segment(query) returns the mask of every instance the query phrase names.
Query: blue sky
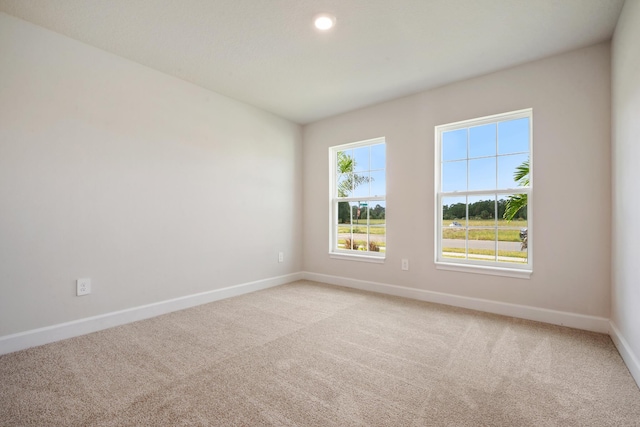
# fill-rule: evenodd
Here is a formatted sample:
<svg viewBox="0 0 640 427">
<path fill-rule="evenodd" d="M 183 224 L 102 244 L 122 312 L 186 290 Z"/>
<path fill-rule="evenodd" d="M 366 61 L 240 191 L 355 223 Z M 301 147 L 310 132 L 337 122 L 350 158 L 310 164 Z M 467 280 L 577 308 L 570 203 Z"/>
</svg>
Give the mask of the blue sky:
<svg viewBox="0 0 640 427">
<path fill-rule="evenodd" d="M 372 178 L 369 183 L 362 184 L 356 187 L 352 195 L 354 197 L 361 197 L 381 195 L 385 195 L 386 189 L 385 167 L 386 163 L 386 144 L 376 144 L 376 145 L 360 147 L 355 149 L 345 150 L 346 154 L 354 158 L 355 162 L 354 172 L 362 176 L 366 176 Z"/>
<path fill-rule="evenodd" d="M 442 136 L 442 168 L 443 186 L 442 191 L 493 190 L 497 188 L 513 187 L 517 186 L 513 178 L 516 167 L 529 158 L 529 117 L 502 122 L 444 132 Z"/>
<path fill-rule="evenodd" d="M 516 167 L 529 158 L 529 117 L 501 122 L 444 132 L 442 138 L 442 168 L 443 186 L 442 191 L 446 192 L 476 190 L 492 190 L 517 186 L 513 178 Z M 344 151 L 355 160 L 354 173 L 372 178 L 370 182 L 357 186 L 350 196 L 357 197 L 384 195 L 386 190 L 385 166 L 386 160 L 386 144 L 377 144 Z"/>
</svg>

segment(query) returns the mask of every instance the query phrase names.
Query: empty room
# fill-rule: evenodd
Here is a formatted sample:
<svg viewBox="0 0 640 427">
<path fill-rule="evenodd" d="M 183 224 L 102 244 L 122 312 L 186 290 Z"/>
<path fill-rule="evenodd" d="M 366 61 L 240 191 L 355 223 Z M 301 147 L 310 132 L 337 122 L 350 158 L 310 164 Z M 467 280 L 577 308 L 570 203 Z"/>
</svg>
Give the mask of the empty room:
<svg viewBox="0 0 640 427">
<path fill-rule="evenodd" d="M 0 0 L 0 426 L 640 426 L 640 276 L 637 169 L 640 159 L 640 0 L 183 0 Z"/>
</svg>

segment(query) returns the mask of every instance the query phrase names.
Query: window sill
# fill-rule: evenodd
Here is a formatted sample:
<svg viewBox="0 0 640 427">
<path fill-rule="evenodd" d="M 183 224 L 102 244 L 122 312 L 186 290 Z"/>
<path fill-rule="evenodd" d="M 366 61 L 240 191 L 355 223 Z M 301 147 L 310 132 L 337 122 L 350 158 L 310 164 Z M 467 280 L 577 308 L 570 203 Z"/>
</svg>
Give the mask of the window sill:
<svg viewBox="0 0 640 427">
<path fill-rule="evenodd" d="M 366 262 L 373 263 L 377 263 L 381 264 L 385 262 L 385 257 L 373 256 L 362 255 L 335 253 L 329 253 L 329 257 L 332 259 L 336 259 L 354 261 Z"/>
<path fill-rule="evenodd" d="M 469 273 L 490 275 L 526 279 L 530 279 L 532 272 L 531 270 L 513 269 L 501 267 L 495 267 L 472 265 L 436 261 L 436 269 Z"/>
</svg>

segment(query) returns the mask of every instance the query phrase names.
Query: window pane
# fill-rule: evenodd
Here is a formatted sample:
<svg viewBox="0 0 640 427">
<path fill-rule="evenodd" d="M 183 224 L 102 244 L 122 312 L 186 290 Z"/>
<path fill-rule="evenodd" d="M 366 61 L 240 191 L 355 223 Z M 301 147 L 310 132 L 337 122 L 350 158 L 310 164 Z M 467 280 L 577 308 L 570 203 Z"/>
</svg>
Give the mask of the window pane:
<svg viewBox="0 0 640 427">
<path fill-rule="evenodd" d="M 354 187 L 353 196 L 358 197 L 365 197 L 370 195 L 370 173 L 367 171 L 363 172 L 353 173 L 353 179 Z"/>
<path fill-rule="evenodd" d="M 528 251 L 527 247 L 528 235 L 527 228 L 517 229 L 511 227 L 501 228 L 498 231 L 499 240 L 498 241 L 498 249 L 499 261 L 514 263 L 527 263 L 528 259 Z"/>
<path fill-rule="evenodd" d="M 519 183 L 515 181 L 514 176 L 519 167 L 524 166 L 523 164 L 529 159 L 529 154 L 519 154 L 517 155 L 498 156 L 498 187 L 506 189 L 518 187 Z"/>
<path fill-rule="evenodd" d="M 483 261 L 496 261 L 496 227 L 477 227 L 479 228 L 469 229 L 468 258 Z M 470 222 L 477 222 L 476 219 Z"/>
<path fill-rule="evenodd" d="M 386 187 L 386 175 L 384 171 L 375 171 L 371 172 L 370 181 L 370 189 L 371 187 L 370 194 L 372 196 L 381 196 L 385 195 Z"/>
<path fill-rule="evenodd" d="M 371 207 L 372 204 L 374 208 L 371 208 L 369 213 L 370 215 L 370 221 L 374 224 L 373 220 L 382 220 L 377 223 L 384 224 L 386 219 L 386 202 L 382 201 L 375 201 L 373 202 L 369 202 Z"/>
<path fill-rule="evenodd" d="M 345 174 L 339 174 L 336 182 L 338 197 L 350 197 L 353 192 L 352 188 L 353 182 L 353 174 L 349 173 Z"/>
<path fill-rule="evenodd" d="M 502 122 L 498 124 L 498 154 L 503 154 L 529 152 L 529 118 L 523 118 Z"/>
<path fill-rule="evenodd" d="M 349 204 L 348 202 L 338 202 L 338 207 L 337 218 L 338 224 L 351 224 L 351 214 Z"/>
<path fill-rule="evenodd" d="M 463 227 L 455 228 L 443 226 L 441 231 L 442 235 L 442 256 L 446 258 L 466 258 L 466 239 L 465 241 L 466 232 Z"/>
<path fill-rule="evenodd" d="M 441 231 L 442 237 L 442 254 L 446 257 L 466 258 L 466 197 L 442 197 L 442 227 Z"/>
<path fill-rule="evenodd" d="M 347 173 L 353 171 L 353 150 L 346 150 L 337 152 L 336 163 L 336 171 L 339 173 Z"/>
<path fill-rule="evenodd" d="M 463 191 L 467 191 L 467 160 L 451 162 L 443 163 L 442 168 L 442 192 Z"/>
<path fill-rule="evenodd" d="M 385 169 L 386 163 L 386 155 L 385 144 L 380 144 L 371 146 L 371 170 L 381 169 Z"/>
<path fill-rule="evenodd" d="M 370 155 L 369 157 L 370 149 L 369 145 L 364 147 L 357 148 L 353 150 L 354 160 L 354 164 L 353 168 L 354 172 L 363 171 L 368 171 L 370 168 Z"/>
<path fill-rule="evenodd" d="M 357 243 L 354 242 L 352 235 L 350 231 L 346 231 L 341 227 L 338 231 L 338 249 L 353 250 L 357 250 Z"/>
<path fill-rule="evenodd" d="M 369 220 L 368 211 L 368 202 L 357 202 L 355 205 L 357 210 L 355 215 L 356 223 L 368 225 L 368 218 Z"/>
<path fill-rule="evenodd" d="M 340 202 L 339 204 L 338 211 L 339 223 L 337 227 L 337 249 L 353 250 L 357 250 L 358 246 L 355 235 L 358 230 L 356 230 L 358 219 L 357 202 Z"/>
<path fill-rule="evenodd" d="M 469 220 L 475 220 L 483 222 L 481 223 L 473 223 L 469 222 L 468 226 L 483 225 L 483 226 L 488 225 L 495 226 L 495 203 L 496 197 L 493 193 L 489 195 L 471 196 L 468 197 L 468 214 Z"/>
<path fill-rule="evenodd" d="M 368 227 L 365 225 L 354 225 L 353 240 L 354 238 L 354 250 L 367 251 L 368 251 Z M 366 221 L 360 222 L 366 224 Z"/>
<path fill-rule="evenodd" d="M 369 202 L 369 225 L 370 223 L 369 231 L 370 235 L 369 236 L 370 243 L 369 244 L 369 250 L 373 252 L 386 252 L 386 203 L 381 201 L 379 202 Z"/>
<path fill-rule="evenodd" d="M 352 202 L 351 204 L 353 223 L 353 233 L 352 235 L 353 239 L 352 246 L 353 250 L 368 251 L 369 235 L 369 226 L 368 228 L 369 221 L 368 202 Z"/>
<path fill-rule="evenodd" d="M 491 157 L 489 158 L 475 159 L 469 160 L 469 190 L 488 190 L 496 188 L 496 157 Z"/>
<path fill-rule="evenodd" d="M 502 196 L 500 209 L 501 213 L 500 218 L 512 219 L 511 222 L 524 221 L 524 226 L 526 226 L 527 216 L 527 212 L 528 194 L 512 194 L 514 195 Z M 510 225 L 509 223 L 504 225 Z"/>
<path fill-rule="evenodd" d="M 345 239 L 349 237 L 351 233 L 350 228 L 350 226 L 346 225 L 339 225 L 336 227 L 337 233 L 336 231 L 337 241 L 337 248 L 340 249 L 348 249 L 345 244 Z"/>
<path fill-rule="evenodd" d="M 376 234 L 373 229 L 370 235 L 369 252 L 375 252 L 386 253 L 386 234 Z"/>
<path fill-rule="evenodd" d="M 485 195 L 483 196 L 474 196 L 468 198 L 469 225 L 468 240 L 468 255 L 469 259 L 488 261 L 496 261 L 496 195 Z"/>
<path fill-rule="evenodd" d="M 444 132 L 442 135 L 442 161 L 463 159 L 467 158 L 467 129 L 460 129 L 454 131 Z"/>
<path fill-rule="evenodd" d="M 469 128 L 469 157 L 472 158 L 477 157 L 492 156 L 496 156 L 496 123 Z"/>
<path fill-rule="evenodd" d="M 528 250 L 525 242 L 507 242 L 500 240 L 498 243 L 498 261 L 504 262 L 508 262 L 516 264 L 525 264 L 529 261 L 528 258 Z"/>
<path fill-rule="evenodd" d="M 360 212 L 359 211 L 359 202 L 350 202 L 349 205 L 350 205 L 351 217 L 352 224 L 354 225 L 358 224 Z"/>
<path fill-rule="evenodd" d="M 338 202 L 337 212 L 338 224 L 336 225 L 337 247 L 339 249 L 352 249 L 352 235 L 353 229 L 352 224 L 353 218 L 351 210 L 351 204 L 348 202 Z"/>
<path fill-rule="evenodd" d="M 528 253 L 527 249 L 528 241 L 528 227 L 526 206 L 527 204 L 527 194 L 514 194 L 507 196 L 500 196 L 503 198 L 499 202 L 500 211 L 505 212 L 516 212 L 511 221 L 503 219 L 505 213 L 501 213 L 498 231 L 498 249 L 499 261 L 514 263 L 527 263 Z"/>
<path fill-rule="evenodd" d="M 441 202 L 442 204 L 442 226 L 459 227 L 466 226 L 466 197 L 443 197 Z"/>
</svg>

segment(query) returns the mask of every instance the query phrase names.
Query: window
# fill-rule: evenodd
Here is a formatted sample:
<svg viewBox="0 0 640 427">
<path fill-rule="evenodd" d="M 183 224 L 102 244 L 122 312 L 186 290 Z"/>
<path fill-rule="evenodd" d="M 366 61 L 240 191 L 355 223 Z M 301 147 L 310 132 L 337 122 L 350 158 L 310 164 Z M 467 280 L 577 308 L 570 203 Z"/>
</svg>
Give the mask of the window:
<svg viewBox="0 0 640 427">
<path fill-rule="evenodd" d="M 435 168 L 436 202 L 436 263 L 438 268 L 460 270 L 520 277 L 529 277 L 532 267 L 531 251 L 532 245 L 531 221 L 532 169 L 531 158 L 532 136 L 532 109 L 519 111 L 439 126 L 435 128 L 436 145 Z"/>
<path fill-rule="evenodd" d="M 385 256 L 386 244 L 386 146 L 384 137 L 365 141 L 332 147 L 330 148 L 331 204 L 331 218 L 330 253 L 333 257 L 365 260 L 382 262 Z"/>
</svg>

